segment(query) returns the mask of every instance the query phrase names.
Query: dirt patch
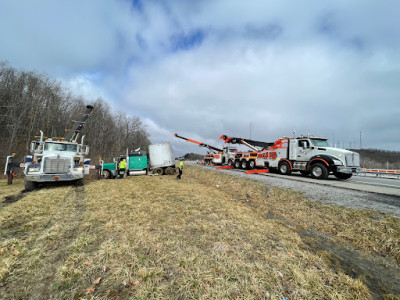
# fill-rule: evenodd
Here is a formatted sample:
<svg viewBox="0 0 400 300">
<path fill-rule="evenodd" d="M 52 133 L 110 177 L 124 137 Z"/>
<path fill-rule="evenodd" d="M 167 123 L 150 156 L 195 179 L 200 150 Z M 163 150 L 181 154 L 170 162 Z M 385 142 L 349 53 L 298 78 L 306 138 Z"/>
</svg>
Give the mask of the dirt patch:
<svg viewBox="0 0 400 300">
<path fill-rule="evenodd" d="M 9 204 L 16 202 L 20 200 L 25 197 L 26 194 L 24 193 L 19 193 L 21 194 L 13 195 L 12 195 L 4 197 L 4 199 L 2 203 Z"/>
<path fill-rule="evenodd" d="M 359 252 L 350 246 L 331 241 L 329 237 L 310 230 L 298 232 L 304 243 L 313 251 L 323 256 L 334 269 L 342 271 L 353 278 L 359 279 L 367 285 L 374 299 L 385 299 L 394 295 L 400 295 L 400 268 L 393 264 L 388 264 L 387 260 L 374 256 Z"/>
</svg>

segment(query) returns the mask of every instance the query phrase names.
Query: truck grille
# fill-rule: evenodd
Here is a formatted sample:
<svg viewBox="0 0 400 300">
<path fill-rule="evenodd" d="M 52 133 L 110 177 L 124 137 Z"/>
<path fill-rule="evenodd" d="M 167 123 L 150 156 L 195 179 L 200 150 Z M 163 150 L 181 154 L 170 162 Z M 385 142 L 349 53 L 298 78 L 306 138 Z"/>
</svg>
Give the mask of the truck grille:
<svg viewBox="0 0 400 300">
<path fill-rule="evenodd" d="M 44 173 L 56 174 L 63 173 L 68 173 L 70 169 L 70 159 L 68 158 L 45 158 L 44 165 Z"/>
<path fill-rule="evenodd" d="M 360 165 L 360 155 L 357 153 L 353 153 L 349 154 L 346 154 L 345 158 L 346 160 L 346 166 L 351 167 L 359 167 Z"/>
</svg>

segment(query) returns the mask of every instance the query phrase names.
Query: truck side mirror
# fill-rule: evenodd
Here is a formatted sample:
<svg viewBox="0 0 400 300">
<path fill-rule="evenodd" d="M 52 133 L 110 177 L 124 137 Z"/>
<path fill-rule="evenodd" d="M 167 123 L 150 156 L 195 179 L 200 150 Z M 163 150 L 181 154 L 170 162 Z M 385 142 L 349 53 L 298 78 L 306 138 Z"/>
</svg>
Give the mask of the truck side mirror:
<svg viewBox="0 0 400 300">
<path fill-rule="evenodd" d="M 36 143 L 35 142 L 31 142 L 30 148 L 30 152 L 33 153 L 35 151 L 36 147 Z"/>
<path fill-rule="evenodd" d="M 89 146 L 86 146 L 85 149 L 85 155 L 88 155 L 89 153 Z"/>
<path fill-rule="evenodd" d="M 302 148 L 305 149 L 307 148 L 307 142 L 306 141 L 302 141 Z"/>
</svg>

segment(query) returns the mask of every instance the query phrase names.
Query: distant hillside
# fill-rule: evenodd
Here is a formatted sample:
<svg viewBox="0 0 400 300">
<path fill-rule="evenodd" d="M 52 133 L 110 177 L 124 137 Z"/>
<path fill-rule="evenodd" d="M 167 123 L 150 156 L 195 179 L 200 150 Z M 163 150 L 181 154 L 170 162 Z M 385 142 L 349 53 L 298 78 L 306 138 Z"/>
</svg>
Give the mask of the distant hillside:
<svg viewBox="0 0 400 300">
<path fill-rule="evenodd" d="M 352 151 L 359 153 L 361 162 L 361 167 L 366 168 L 371 168 L 392 169 L 400 169 L 400 152 L 396 151 L 391 151 L 375 149 L 352 149 Z"/>
</svg>

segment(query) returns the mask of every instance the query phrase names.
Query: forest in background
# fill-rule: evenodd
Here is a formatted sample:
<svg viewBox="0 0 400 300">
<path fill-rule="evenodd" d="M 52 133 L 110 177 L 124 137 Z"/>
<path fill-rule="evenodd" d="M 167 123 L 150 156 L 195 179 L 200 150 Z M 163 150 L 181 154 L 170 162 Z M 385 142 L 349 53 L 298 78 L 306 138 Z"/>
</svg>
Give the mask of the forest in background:
<svg viewBox="0 0 400 300">
<path fill-rule="evenodd" d="M 43 131 L 45 136 L 52 137 L 64 137 L 66 129 L 71 129 L 74 124 L 71 120 L 79 120 L 81 116 L 86 110 L 86 105 L 93 105 L 94 109 L 81 134 L 85 136 L 85 144 L 90 145 L 90 151 L 89 156 L 96 165 L 100 157 L 107 161 L 118 155 L 125 154 L 127 147 L 130 151 L 139 147 L 145 149 L 150 144 L 149 135 L 139 117 L 130 116 L 122 112 L 116 112 L 111 109 L 107 102 L 100 98 L 94 100 L 76 96 L 70 91 L 63 87 L 60 82 L 54 80 L 43 74 L 18 70 L 5 62 L 0 62 L 0 133 L 0 168 L 3 169 L 7 155 L 13 152 L 17 154 L 15 161 L 22 161 L 23 157 L 28 154 L 31 141 Z"/>
<path fill-rule="evenodd" d="M 392 151 L 377 149 L 355 149 L 351 150 L 360 154 L 360 160 L 361 160 L 360 164 L 362 168 L 372 168 L 372 169 L 376 168 L 383 169 L 400 170 L 400 152 L 396 151 Z"/>
</svg>

